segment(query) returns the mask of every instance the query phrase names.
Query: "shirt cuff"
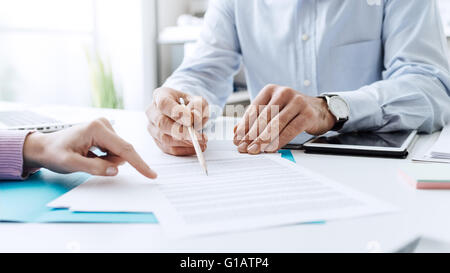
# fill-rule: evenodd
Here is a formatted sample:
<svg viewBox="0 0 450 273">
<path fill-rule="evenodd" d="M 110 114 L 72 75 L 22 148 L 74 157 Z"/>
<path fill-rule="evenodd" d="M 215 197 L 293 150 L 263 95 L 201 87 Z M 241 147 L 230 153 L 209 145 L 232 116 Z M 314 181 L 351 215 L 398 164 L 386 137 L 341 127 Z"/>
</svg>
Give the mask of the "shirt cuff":
<svg viewBox="0 0 450 273">
<path fill-rule="evenodd" d="M 348 104 L 350 112 L 349 119 L 339 131 L 341 133 L 359 131 L 370 131 L 378 129 L 382 124 L 383 120 L 382 111 L 380 107 L 376 98 L 372 93 L 370 89 L 374 87 L 367 86 L 355 91 L 341 92 L 328 92 L 324 94 L 331 95 L 337 95 L 341 97 Z"/>
<path fill-rule="evenodd" d="M 37 170 L 24 170 L 23 153 L 23 148 L 26 137 L 32 132 L 26 131 L 6 130 L 2 130 L 0 133 L 0 180 L 22 180 L 27 178 L 29 174 Z"/>
</svg>

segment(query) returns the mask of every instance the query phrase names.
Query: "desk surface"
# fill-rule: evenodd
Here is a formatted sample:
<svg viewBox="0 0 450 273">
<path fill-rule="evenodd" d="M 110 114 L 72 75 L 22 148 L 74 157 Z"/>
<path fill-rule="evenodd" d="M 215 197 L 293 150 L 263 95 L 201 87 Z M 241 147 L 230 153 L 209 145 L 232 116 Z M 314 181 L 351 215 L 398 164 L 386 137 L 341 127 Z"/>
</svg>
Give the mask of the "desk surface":
<svg viewBox="0 0 450 273">
<path fill-rule="evenodd" d="M 320 173 L 341 183 L 389 202 L 401 208 L 401 212 L 397 213 L 347 220 L 334 221 L 316 225 L 298 225 L 222 235 L 203 237 L 174 241 L 166 239 L 158 225 L 132 224 L 0 224 L 0 252 L 19 251 L 54 251 L 58 252 L 73 251 L 93 251 L 112 252 L 116 251 L 175 252 L 183 251 L 256 252 L 345 252 L 394 251 L 419 235 L 450 242 L 450 217 L 447 216 L 450 209 L 450 191 L 418 191 L 403 182 L 397 175 L 398 170 L 402 165 L 410 163 L 410 159 L 405 160 L 305 154 L 301 151 L 294 151 L 294 156 L 298 164 Z M 59 113 L 61 117 L 69 113 L 88 117 L 105 116 L 115 121 L 116 131 L 128 141 L 132 143 L 148 162 L 156 159 L 151 156 L 159 152 L 146 130 L 146 119 L 144 113 L 123 111 L 65 108 L 47 108 L 48 112 Z M 437 135 L 420 136 L 413 150 L 413 153 L 429 144 Z"/>
</svg>

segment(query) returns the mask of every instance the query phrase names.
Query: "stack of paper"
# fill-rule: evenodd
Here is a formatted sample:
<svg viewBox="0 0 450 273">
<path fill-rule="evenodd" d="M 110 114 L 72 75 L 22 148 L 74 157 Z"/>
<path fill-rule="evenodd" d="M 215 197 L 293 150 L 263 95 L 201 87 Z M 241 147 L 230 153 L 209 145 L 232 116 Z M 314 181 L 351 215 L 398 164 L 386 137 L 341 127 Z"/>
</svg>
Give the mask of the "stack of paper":
<svg viewBox="0 0 450 273">
<path fill-rule="evenodd" d="M 450 124 L 444 128 L 436 142 L 433 144 L 430 143 L 428 147 L 423 147 L 427 149 L 418 152 L 413 158 L 413 161 L 431 162 L 444 163 L 450 163 Z M 434 139 L 429 139 L 432 140 Z"/>
<path fill-rule="evenodd" d="M 205 152 L 208 163 L 209 176 L 204 175 L 195 157 L 166 159 L 158 165 L 151 166 L 160 174 L 157 183 L 143 179 L 131 172 L 127 172 L 115 178 L 94 178 L 49 204 L 52 207 L 65 207 L 75 211 L 140 212 L 154 212 L 159 222 L 170 235 L 187 235 L 224 232 L 298 223 L 357 217 L 393 211 L 393 207 L 361 193 L 352 190 L 309 171 L 277 156 L 252 156 L 226 152 Z"/>
<path fill-rule="evenodd" d="M 430 151 L 431 156 L 432 158 L 441 159 L 449 159 L 450 161 L 450 126 L 446 126 L 448 127 L 445 127 L 440 136 L 438 140 L 432 147 Z"/>
</svg>

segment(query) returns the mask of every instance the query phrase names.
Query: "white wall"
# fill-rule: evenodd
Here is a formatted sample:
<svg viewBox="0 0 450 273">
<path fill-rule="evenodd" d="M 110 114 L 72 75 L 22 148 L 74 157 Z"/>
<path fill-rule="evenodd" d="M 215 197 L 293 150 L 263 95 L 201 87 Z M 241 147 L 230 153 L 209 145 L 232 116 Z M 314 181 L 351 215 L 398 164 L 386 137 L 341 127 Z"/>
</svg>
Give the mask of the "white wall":
<svg viewBox="0 0 450 273">
<path fill-rule="evenodd" d="M 182 14 L 189 13 L 189 0 L 158 0 L 158 28 L 159 32 L 166 27 L 171 26 L 176 26 L 178 17 Z M 172 61 L 173 49 L 169 46 L 159 46 L 159 77 L 158 81 L 160 85 L 172 72 Z"/>
</svg>

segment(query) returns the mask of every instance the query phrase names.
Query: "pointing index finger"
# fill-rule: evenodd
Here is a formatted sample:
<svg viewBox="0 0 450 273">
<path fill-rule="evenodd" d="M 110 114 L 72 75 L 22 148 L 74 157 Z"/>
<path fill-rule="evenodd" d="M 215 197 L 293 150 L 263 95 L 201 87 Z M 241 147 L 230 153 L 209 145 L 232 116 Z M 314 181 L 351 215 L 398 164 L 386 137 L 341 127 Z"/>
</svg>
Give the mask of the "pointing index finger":
<svg viewBox="0 0 450 273">
<path fill-rule="evenodd" d="M 104 128 L 102 128 L 94 135 L 94 139 L 97 145 L 111 152 L 115 155 L 120 157 L 131 165 L 139 172 L 143 175 L 149 178 L 154 179 L 158 176 L 144 161 L 135 150 L 133 146 L 121 138 L 116 134 Z"/>
</svg>

